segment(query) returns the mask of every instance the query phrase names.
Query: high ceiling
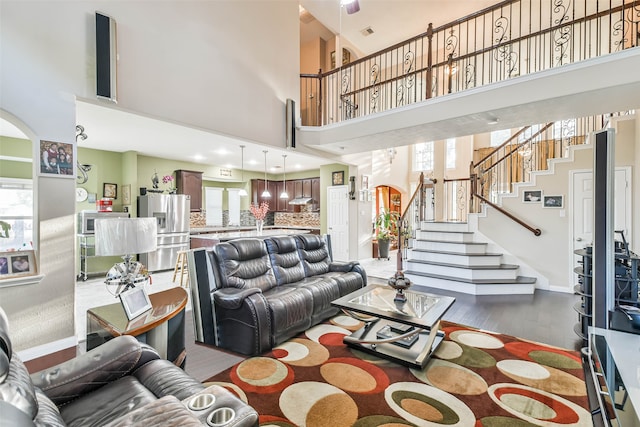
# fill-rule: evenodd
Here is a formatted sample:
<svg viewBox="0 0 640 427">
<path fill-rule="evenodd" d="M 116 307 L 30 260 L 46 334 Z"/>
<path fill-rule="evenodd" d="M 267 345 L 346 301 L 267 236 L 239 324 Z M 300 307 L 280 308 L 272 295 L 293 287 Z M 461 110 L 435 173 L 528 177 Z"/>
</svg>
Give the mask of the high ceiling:
<svg viewBox="0 0 640 427">
<path fill-rule="evenodd" d="M 311 36 L 320 36 L 326 40 L 332 34 L 340 35 L 366 56 L 427 31 L 430 22 L 435 28 L 500 2 L 502 0 L 359 0 L 360 11 L 352 14 L 346 13 L 346 9 L 340 6 L 340 0 L 300 0 L 300 4 L 312 17 L 301 16 L 301 42 L 309 40 Z M 363 30 L 371 28 L 374 33 L 363 34 Z"/>
<path fill-rule="evenodd" d="M 561 113 L 573 117 L 638 107 L 639 79 L 634 76 L 640 57 L 635 48 L 621 53 L 625 65 L 604 58 L 590 61 L 589 67 L 576 64 L 549 71 L 540 77 L 522 76 L 505 83 L 504 87 L 476 88 L 473 93 L 455 94 L 401 111 L 383 113 L 374 120 L 364 117 L 352 120 L 342 125 L 328 126 L 320 132 L 315 129 L 303 130 L 305 143 L 322 157 L 271 147 L 204 130 L 143 116 L 114 107 L 107 108 L 95 100 L 77 101 L 77 123 L 83 125 L 88 138 L 80 144 L 84 147 L 113 151 L 136 151 L 143 155 L 228 167 L 241 167 L 241 145 L 245 145 L 244 158 L 245 170 L 264 171 L 264 149 L 268 150 L 267 163 L 271 173 L 281 172 L 282 155 L 287 155 L 286 171 L 317 169 L 320 165 L 334 162 L 344 154 L 360 153 L 392 146 L 408 145 L 416 142 L 490 131 L 557 119 Z M 363 54 L 372 53 L 425 31 L 429 23 L 437 27 L 499 2 L 495 0 L 359 0 L 360 11 L 349 16 L 339 5 L 340 0 L 299 0 L 304 10 L 300 16 L 301 42 L 313 37 L 331 38 L 337 33 Z M 601 78 L 612 71 L 620 77 L 617 82 Z M 501 118 L 498 126 L 487 126 L 489 116 Z M 522 96 L 504 103 L 515 89 Z M 374 33 L 365 37 L 360 31 L 369 26 Z M 553 92 L 544 95 L 536 83 Z M 0 123 L 0 134 L 8 127 Z M 180 150 L 175 150 L 176 141 L 180 141 Z M 601 61 L 600 68 L 592 66 Z M 216 150 L 206 150 L 215 145 Z"/>
</svg>

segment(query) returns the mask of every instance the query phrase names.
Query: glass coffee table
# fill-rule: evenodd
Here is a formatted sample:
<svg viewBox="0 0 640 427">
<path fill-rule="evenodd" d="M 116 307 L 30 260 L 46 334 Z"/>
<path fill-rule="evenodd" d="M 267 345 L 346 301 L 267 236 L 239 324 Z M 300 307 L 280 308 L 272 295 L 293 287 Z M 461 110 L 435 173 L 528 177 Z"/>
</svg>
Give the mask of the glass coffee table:
<svg viewBox="0 0 640 427">
<path fill-rule="evenodd" d="M 406 302 L 395 301 L 396 291 L 387 285 L 370 285 L 333 301 L 332 305 L 339 307 L 347 314 L 361 321 L 365 322 L 365 326 L 344 338 L 344 343 L 353 348 L 416 368 L 422 369 L 444 338 L 445 334 L 439 330 L 440 320 L 455 301 L 454 297 L 442 296 L 414 290 L 405 290 Z"/>
</svg>

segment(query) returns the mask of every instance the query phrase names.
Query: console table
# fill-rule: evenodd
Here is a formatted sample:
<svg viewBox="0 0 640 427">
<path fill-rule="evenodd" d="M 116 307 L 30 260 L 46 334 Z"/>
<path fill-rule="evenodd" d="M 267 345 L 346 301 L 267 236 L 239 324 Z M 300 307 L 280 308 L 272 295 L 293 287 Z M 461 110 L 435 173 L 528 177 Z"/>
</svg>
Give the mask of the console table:
<svg viewBox="0 0 640 427">
<path fill-rule="evenodd" d="M 87 331 L 86 342 L 87 350 L 90 350 L 117 336 L 124 335 L 132 335 L 142 342 L 150 345 L 156 349 L 162 357 L 168 359 L 178 366 L 183 367 L 186 359 L 185 338 L 185 310 L 188 298 L 187 291 L 180 286 L 148 295 L 153 309 L 131 320 L 128 319 L 120 302 L 90 309 L 87 312 Z"/>
</svg>

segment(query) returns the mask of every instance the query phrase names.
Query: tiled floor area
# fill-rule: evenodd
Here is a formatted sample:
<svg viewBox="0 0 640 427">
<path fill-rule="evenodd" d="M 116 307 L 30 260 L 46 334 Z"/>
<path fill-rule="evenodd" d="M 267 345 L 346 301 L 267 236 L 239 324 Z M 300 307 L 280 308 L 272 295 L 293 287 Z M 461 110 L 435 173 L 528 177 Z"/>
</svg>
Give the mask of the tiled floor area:
<svg viewBox="0 0 640 427">
<path fill-rule="evenodd" d="M 86 340 L 86 311 L 90 308 L 119 302 L 118 298 L 114 296 L 115 288 L 109 287 L 104 283 L 104 276 L 90 277 L 87 281 L 78 281 L 76 287 L 76 307 L 75 311 L 76 321 L 76 335 L 79 341 L 82 345 Z M 373 277 L 385 279 L 393 275 L 396 270 L 396 253 L 392 251 L 390 260 L 382 259 L 364 259 L 360 261 L 369 277 Z M 146 285 L 147 291 L 150 294 L 178 286 L 178 284 L 172 282 L 173 274 L 173 270 L 158 272 L 151 275 L 152 283 Z M 191 310 L 190 301 L 187 306 L 187 310 Z"/>
</svg>

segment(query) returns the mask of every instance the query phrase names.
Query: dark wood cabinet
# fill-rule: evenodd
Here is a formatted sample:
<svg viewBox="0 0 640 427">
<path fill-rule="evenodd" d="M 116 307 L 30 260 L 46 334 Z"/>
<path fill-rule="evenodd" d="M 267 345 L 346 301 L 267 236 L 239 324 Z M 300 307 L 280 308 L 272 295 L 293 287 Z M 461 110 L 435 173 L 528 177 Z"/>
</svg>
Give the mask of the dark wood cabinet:
<svg viewBox="0 0 640 427">
<path fill-rule="evenodd" d="M 202 208 L 202 178 L 203 172 L 184 170 L 175 170 L 176 178 L 176 186 L 178 194 L 186 194 L 190 196 L 190 210 L 193 212 L 199 212 Z"/>
<path fill-rule="evenodd" d="M 309 205 L 310 209 L 319 210 L 320 194 L 320 178 L 310 178 L 306 179 L 302 179 L 282 181 L 268 181 L 267 186 L 271 194 L 271 198 L 261 198 L 265 188 L 265 181 L 262 179 L 251 179 L 251 203 L 260 203 L 264 201 L 269 203 L 270 211 L 283 212 L 296 212 L 296 205 L 290 205 L 288 202 L 295 198 L 312 198 L 313 202 Z M 285 188 L 289 196 L 289 199 L 280 199 L 280 195 Z"/>
<path fill-rule="evenodd" d="M 302 180 L 294 180 L 294 198 L 299 198 L 303 197 L 303 187 Z"/>
<path fill-rule="evenodd" d="M 277 191 L 276 184 L 272 181 L 267 181 L 265 185 L 265 181 L 260 179 L 251 179 L 252 185 L 252 194 L 251 203 L 257 204 L 261 204 L 263 202 L 267 202 L 269 205 L 269 210 L 272 211 L 274 210 L 274 198 L 277 197 L 276 192 Z M 265 186 L 266 186 L 270 193 L 272 197 L 261 197 L 265 190 Z"/>
<path fill-rule="evenodd" d="M 312 194 L 311 189 L 312 191 L 311 179 L 303 179 L 302 182 L 302 189 L 303 197 L 310 198 L 312 197 Z"/>
</svg>

